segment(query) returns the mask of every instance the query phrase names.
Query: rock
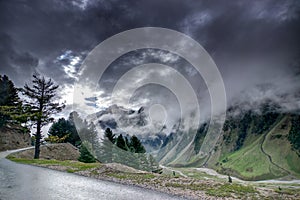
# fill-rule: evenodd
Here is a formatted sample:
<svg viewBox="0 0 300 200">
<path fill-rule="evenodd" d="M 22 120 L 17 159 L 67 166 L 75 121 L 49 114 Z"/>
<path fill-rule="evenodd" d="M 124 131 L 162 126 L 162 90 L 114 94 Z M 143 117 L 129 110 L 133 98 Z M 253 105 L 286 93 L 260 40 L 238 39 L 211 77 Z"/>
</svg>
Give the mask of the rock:
<svg viewBox="0 0 300 200">
<path fill-rule="evenodd" d="M 25 132 L 25 134 L 22 126 L 15 124 L 9 124 L 0 128 L 0 151 L 22 148 L 27 147 L 31 145 L 31 137 L 29 133 L 30 132 Z"/>
</svg>

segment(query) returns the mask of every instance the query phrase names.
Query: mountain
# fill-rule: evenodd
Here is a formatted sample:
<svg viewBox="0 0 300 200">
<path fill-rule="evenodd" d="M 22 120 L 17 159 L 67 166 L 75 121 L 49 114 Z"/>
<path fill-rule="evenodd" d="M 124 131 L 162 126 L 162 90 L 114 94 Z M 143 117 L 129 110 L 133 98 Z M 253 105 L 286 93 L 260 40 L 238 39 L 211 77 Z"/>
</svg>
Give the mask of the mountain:
<svg viewBox="0 0 300 200">
<path fill-rule="evenodd" d="M 168 133 L 166 128 L 160 129 L 156 129 L 149 125 L 149 121 L 145 113 L 143 108 L 136 110 L 128 109 L 115 105 L 97 113 L 95 118 L 93 118 L 95 124 L 98 124 L 101 129 L 110 128 L 117 134 L 137 134 L 146 148 L 147 152 L 151 152 L 160 163 L 164 165 L 176 167 L 207 167 L 212 168 L 223 174 L 229 174 L 247 180 L 259 180 L 283 177 L 288 178 L 300 178 L 300 115 L 296 113 L 282 112 L 278 106 L 269 102 L 256 107 L 258 109 L 243 109 L 240 107 L 232 107 L 228 109 L 226 119 L 221 134 L 218 139 L 217 143 L 209 154 L 202 154 L 201 147 L 208 130 L 208 122 L 201 124 L 198 129 L 187 129 L 181 124 L 175 124 Z"/>
<path fill-rule="evenodd" d="M 136 110 L 124 108 L 123 106 L 113 105 L 101 111 L 87 117 L 89 121 L 93 121 L 93 123 L 97 125 L 100 129 L 104 130 L 109 127 L 113 132 L 113 133 L 117 135 L 121 134 L 125 135 L 136 135 L 141 141 L 146 148 L 147 152 L 151 152 L 156 151 L 161 148 L 163 143 L 166 138 L 166 133 L 163 127 L 156 127 L 149 123 L 149 119 L 147 117 L 145 113 L 144 106 Z"/>
<path fill-rule="evenodd" d="M 268 112 L 264 112 L 259 114 L 248 111 L 235 117 L 232 117 L 227 120 L 223 129 L 223 133 L 214 151 L 207 162 L 208 166 L 215 169 L 220 172 L 226 174 L 231 174 L 247 180 L 257 180 L 284 177 L 300 178 L 300 150 L 299 146 L 300 138 L 300 130 L 299 125 L 300 119 L 300 115 L 288 113 Z"/>
<path fill-rule="evenodd" d="M 200 167 L 205 166 L 216 170 L 221 173 L 235 176 L 247 180 L 259 180 L 283 177 L 288 178 L 300 178 L 300 115 L 295 113 L 288 113 L 280 112 L 277 107 L 273 105 L 265 104 L 255 111 L 249 110 L 242 110 L 238 108 L 230 108 L 220 137 L 212 152 L 207 156 L 202 156 L 199 151 L 207 132 L 207 124 L 204 123 L 196 132 L 193 143 L 183 152 L 175 151 L 173 155 L 179 155 L 174 159 L 172 159 L 167 162 L 163 161 L 165 165 L 169 165 L 175 167 Z M 169 147 L 174 145 L 170 144 L 174 141 L 174 135 L 170 135 L 167 139 Z"/>
</svg>

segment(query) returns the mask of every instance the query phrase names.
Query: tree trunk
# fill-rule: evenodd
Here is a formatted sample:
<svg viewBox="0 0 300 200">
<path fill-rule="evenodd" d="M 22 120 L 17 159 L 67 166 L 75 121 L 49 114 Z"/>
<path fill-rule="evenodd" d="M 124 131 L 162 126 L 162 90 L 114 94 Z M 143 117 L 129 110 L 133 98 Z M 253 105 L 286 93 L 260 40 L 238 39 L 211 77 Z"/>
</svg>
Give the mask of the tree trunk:
<svg viewBox="0 0 300 200">
<path fill-rule="evenodd" d="M 41 132 L 41 122 L 38 122 L 37 125 L 36 139 L 35 146 L 35 150 L 34 159 L 39 159 L 40 150 L 40 146 Z"/>
</svg>

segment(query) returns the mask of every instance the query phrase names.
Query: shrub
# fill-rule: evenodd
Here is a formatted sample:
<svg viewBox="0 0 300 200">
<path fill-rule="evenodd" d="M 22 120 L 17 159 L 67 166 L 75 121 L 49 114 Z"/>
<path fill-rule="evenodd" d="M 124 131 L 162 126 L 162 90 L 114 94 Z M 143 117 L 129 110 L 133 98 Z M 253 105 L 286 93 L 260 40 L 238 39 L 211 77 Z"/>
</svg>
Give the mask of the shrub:
<svg viewBox="0 0 300 200">
<path fill-rule="evenodd" d="M 89 151 L 86 147 L 87 146 L 82 145 L 80 149 L 80 155 L 78 159 L 81 162 L 88 163 L 92 163 L 96 162 L 96 159 L 94 157 Z"/>
</svg>

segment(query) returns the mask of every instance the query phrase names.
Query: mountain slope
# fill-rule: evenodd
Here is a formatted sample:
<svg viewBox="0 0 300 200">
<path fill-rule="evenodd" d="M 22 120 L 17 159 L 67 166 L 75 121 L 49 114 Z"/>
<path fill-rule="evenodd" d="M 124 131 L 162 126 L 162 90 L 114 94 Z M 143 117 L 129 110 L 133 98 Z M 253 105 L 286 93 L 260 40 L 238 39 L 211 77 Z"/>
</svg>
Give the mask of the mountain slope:
<svg viewBox="0 0 300 200">
<path fill-rule="evenodd" d="M 143 133 L 138 136 L 147 148 L 147 152 L 151 152 L 162 165 L 176 167 L 207 167 L 212 168 L 223 174 L 229 174 L 247 180 L 258 180 L 276 178 L 280 177 L 291 178 L 300 177 L 300 125 L 300 114 L 283 113 L 279 111 L 278 107 L 269 103 L 263 105 L 255 111 L 251 110 L 244 110 L 237 107 L 228 109 L 227 117 L 217 143 L 213 150 L 207 155 L 200 151 L 202 146 L 209 127 L 207 123 L 203 123 L 197 130 L 193 129 L 187 129 L 180 123 L 174 125 L 171 132 L 167 133 L 165 128 L 161 131 L 153 130 L 149 125 L 145 114 L 142 108 L 137 111 L 123 108 L 115 105 L 103 111 L 97 113 L 98 118 L 93 121 L 103 129 L 109 127 L 117 134 L 132 134 L 134 131 Z M 127 129 L 130 132 L 122 132 Z"/>
<path fill-rule="evenodd" d="M 211 156 L 208 162 L 208 166 L 222 173 L 234 175 L 243 179 L 254 180 L 268 179 L 282 177 L 300 177 L 300 158 L 296 151 L 292 147 L 288 137 L 292 126 L 291 121 L 292 116 L 289 114 L 278 114 L 276 118 L 273 122 L 268 124 L 269 127 L 264 129 L 265 130 L 261 132 L 259 128 L 259 133 L 255 132 L 257 124 L 257 117 L 265 117 L 254 115 L 251 118 L 247 123 L 248 127 L 244 130 L 242 143 L 240 133 L 243 119 L 239 122 L 235 128 L 225 131 L 224 131 L 222 139 L 220 139 L 217 149 Z M 267 123 L 262 124 L 265 126 Z"/>
<path fill-rule="evenodd" d="M 165 141 L 168 143 L 163 145 L 169 148 L 159 150 L 164 152 L 167 151 L 173 156 L 166 156 L 170 159 L 162 159 L 159 157 L 161 163 L 167 165 L 175 167 L 200 167 L 205 166 L 216 170 L 221 173 L 233 175 L 246 180 L 259 180 L 283 177 L 288 178 L 300 178 L 299 136 L 300 132 L 299 124 L 300 115 L 287 113 L 281 113 L 271 105 L 263 105 L 259 112 L 241 110 L 235 114 L 236 110 L 229 110 L 227 119 L 224 125 L 223 130 L 217 144 L 211 153 L 207 156 L 202 155 L 199 151 L 202 144 L 207 133 L 207 125 L 203 124 L 199 129 L 192 134 L 194 139 L 192 143 L 186 144 L 181 149 L 176 146 L 181 144 L 173 140 L 177 137 L 178 133 L 171 134 L 172 138 Z"/>
</svg>

